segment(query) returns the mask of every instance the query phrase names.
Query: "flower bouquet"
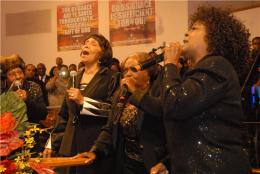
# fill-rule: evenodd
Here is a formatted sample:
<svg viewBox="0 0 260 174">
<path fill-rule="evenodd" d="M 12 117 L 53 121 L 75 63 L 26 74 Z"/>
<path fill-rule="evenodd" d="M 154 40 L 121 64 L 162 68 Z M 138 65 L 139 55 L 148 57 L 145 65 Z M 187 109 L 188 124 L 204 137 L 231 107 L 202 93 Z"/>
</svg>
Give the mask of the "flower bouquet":
<svg viewBox="0 0 260 174">
<path fill-rule="evenodd" d="M 35 171 L 40 174 L 54 174 L 55 172 L 45 165 L 40 163 L 36 163 L 29 160 L 34 152 L 30 152 L 35 145 L 34 136 L 37 133 L 41 133 L 44 131 L 35 125 L 29 127 L 21 138 L 19 136 L 17 130 L 15 130 L 16 121 L 16 117 L 12 117 L 12 115 L 10 112 L 6 112 L 0 116 L 0 155 L 1 159 L 0 164 L 0 174 L 31 174 Z M 38 155 L 41 156 L 41 154 Z"/>
</svg>

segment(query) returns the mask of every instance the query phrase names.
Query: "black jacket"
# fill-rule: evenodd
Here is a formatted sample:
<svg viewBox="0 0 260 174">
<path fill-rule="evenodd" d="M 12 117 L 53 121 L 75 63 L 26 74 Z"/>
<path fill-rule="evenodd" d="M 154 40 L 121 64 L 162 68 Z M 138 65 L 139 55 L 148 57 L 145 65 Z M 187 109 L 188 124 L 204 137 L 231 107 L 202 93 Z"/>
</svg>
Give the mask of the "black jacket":
<svg viewBox="0 0 260 174">
<path fill-rule="evenodd" d="M 183 81 L 182 81 L 175 65 L 171 64 L 166 65 L 163 70 L 162 99 L 164 114 L 164 122 L 166 131 L 168 147 L 170 152 L 172 172 L 175 174 L 246 174 L 250 173 L 249 161 L 245 153 L 242 149 L 241 130 L 241 120 L 243 116 L 241 104 L 240 89 L 239 81 L 233 67 L 225 58 L 217 56 L 207 56 L 197 63 L 194 68 L 188 71 Z"/>
<path fill-rule="evenodd" d="M 90 116 L 86 115 L 80 115 L 80 111 L 83 107 L 78 105 L 74 102 L 69 100 L 67 93 L 66 95 L 59 114 L 59 121 L 53 132 L 55 136 L 55 139 L 53 139 L 52 146 L 53 150 L 54 150 L 65 156 L 71 156 L 83 152 L 88 151 L 97 137 L 100 132 L 101 127 L 105 125 L 107 118 Z M 85 89 L 86 90 L 81 91 L 82 95 L 91 98 L 95 100 L 99 100 L 104 102 L 109 99 L 113 92 L 114 84 L 117 84 L 112 81 L 113 74 L 108 68 L 102 68 L 93 78 Z M 83 74 L 84 70 L 79 72 L 76 78 L 76 88 L 79 88 L 81 79 Z M 69 89 L 72 85 L 72 80 L 70 79 L 68 87 Z M 75 122 L 73 125 L 73 120 Z"/>
<path fill-rule="evenodd" d="M 165 148 L 166 141 L 164 131 L 161 115 L 162 115 L 162 109 L 159 103 L 153 98 L 159 97 L 160 92 L 154 84 L 150 91 L 149 90 L 150 96 L 144 91 L 139 90 L 135 93 L 129 97 L 128 101 L 138 107 L 138 114 L 143 118 L 139 120 L 138 126 L 140 124 L 139 130 L 140 144 L 143 148 L 142 153 L 142 157 L 147 171 L 150 171 L 150 168 L 162 160 L 165 156 L 166 151 Z M 125 155 L 125 147 L 124 136 L 122 132 L 122 129 L 119 123 L 120 119 L 117 114 L 121 112 L 118 106 L 118 93 L 115 93 L 113 102 L 112 107 L 112 111 L 111 116 L 108 121 L 106 125 L 103 129 L 96 142 L 92 149 L 92 150 L 96 152 L 98 158 L 106 156 L 115 156 L 115 173 L 119 174 L 123 173 L 123 166 L 127 163 Z M 149 104 L 144 106 L 143 102 Z"/>
<path fill-rule="evenodd" d="M 22 89 L 24 89 L 27 93 L 27 98 L 25 102 L 27 107 L 27 109 L 28 121 L 30 122 L 40 124 L 38 123 L 42 120 L 45 120 L 48 113 L 47 108 L 45 104 L 43 94 L 40 85 L 34 82 L 25 80 L 22 85 Z"/>
</svg>

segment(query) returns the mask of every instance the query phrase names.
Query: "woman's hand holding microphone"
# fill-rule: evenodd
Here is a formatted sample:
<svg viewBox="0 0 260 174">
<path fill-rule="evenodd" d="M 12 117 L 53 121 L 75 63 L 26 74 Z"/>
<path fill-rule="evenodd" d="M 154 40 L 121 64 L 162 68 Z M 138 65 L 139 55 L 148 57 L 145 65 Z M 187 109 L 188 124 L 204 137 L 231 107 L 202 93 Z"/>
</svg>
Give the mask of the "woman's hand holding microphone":
<svg viewBox="0 0 260 174">
<path fill-rule="evenodd" d="M 179 60 L 181 56 L 183 51 L 182 46 L 179 42 L 173 43 L 172 41 L 168 47 L 165 47 L 164 52 L 164 62 L 165 66 L 167 64 L 171 64 L 169 63 L 176 65 L 178 68 L 179 66 L 179 62 L 180 62 Z"/>
<path fill-rule="evenodd" d="M 84 101 L 84 98 L 80 92 L 80 90 L 76 88 L 71 88 L 67 90 L 68 95 L 69 99 L 76 102 L 77 104 L 82 105 L 83 105 Z"/>
</svg>

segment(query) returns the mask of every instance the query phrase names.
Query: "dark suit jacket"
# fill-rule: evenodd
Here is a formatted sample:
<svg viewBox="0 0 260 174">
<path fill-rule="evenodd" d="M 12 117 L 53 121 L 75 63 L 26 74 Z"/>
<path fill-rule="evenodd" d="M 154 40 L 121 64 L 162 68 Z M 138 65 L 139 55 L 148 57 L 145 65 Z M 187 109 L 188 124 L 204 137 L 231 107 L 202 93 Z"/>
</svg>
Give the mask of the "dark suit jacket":
<svg viewBox="0 0 260 174">
<path fill-rule="evenodd" d="M 167 64 L 163 69 L 162 100 L 164 115 L 164 122 L 166 129 L 168 147 L 170 152 L 172 170 L 174 174 L 237 174 L 246 174 L 250 173 L 249 161 L 245 153 L 242 149 L 241 130 L 241 120 L 243 116 L 241 104 L 240 89 L 239 81 L 236 73 L 233 67 L 225 58 L 218 56 L 207 56 L 197 63 L 194 68 L 188 71 L 183 81 L 182 81 L 175 65 L 171 64 Z"/>
<path fill-rule="evenodd" d="M 56 138 L 52 141 L 52 148 L 56 151 L 65 156 L 71 156 L 83 152 L 88 151 L 99 133 L 101 128 L 106 122 L 107 118 L 96 117 L 85 115 L 80 115 L 81 106 L 78 106 L 76 103 L 69 100 L 67 94 L 66 95 L 59 114 L 59 123 L 55 128 L 53 132 Z M 106 68 L 102 68 L 93 78 L 88 85 L 84 91 L 82 91 L 83 96 L 86 96 L 96 100 L 105 101 L 112 95 L 114 86 L 116 84 L 113 80 L 113 75 L 111 71 Z M 84 71 L 83 69 L 82 71 L 78 73 L 76 80 L 76 87 L 78 88 Z M 68 88 L 72 87 L 72 80 L 70 80 Z M 72 123 L 74 118 L 76 122 L 75 124 Z"/>
</svg>

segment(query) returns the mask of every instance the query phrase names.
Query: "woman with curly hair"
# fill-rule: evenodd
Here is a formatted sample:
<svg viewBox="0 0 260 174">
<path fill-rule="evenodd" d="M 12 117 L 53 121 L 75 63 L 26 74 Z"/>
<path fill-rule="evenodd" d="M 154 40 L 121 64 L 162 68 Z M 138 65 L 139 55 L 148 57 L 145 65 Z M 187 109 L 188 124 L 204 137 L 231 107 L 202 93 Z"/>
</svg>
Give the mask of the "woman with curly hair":
<svg viewBox="0 0 260 174">
<path fill-rule="evenodd" d="M 186 33 L 183 47 L 178 43 L 172 43 L 165 49 L 164 60 L 162 88 L 162 103 L 164 114 L 163 118 L 166 130 L 167 142 L 171 159 L 171 167 L 174 174 L 250 174 L 250 167 L 248 158 L 242 147 L 242 141 L 241 136 L 242 132 L 240 127 L 243 116 L 241 103 L 239 77 L 249 50 L 248 32 L 244 25 L 236 19 L 227 11 L 212 7 L 200 7 L 196 13 L 191 18 L 191 29 Z M 189 58 L 192 62 L 193 67 L 181 78 L 177 65 L 182 54 Z M 153 170 L 152 173 L 159 171 Z"/>
</svg>

